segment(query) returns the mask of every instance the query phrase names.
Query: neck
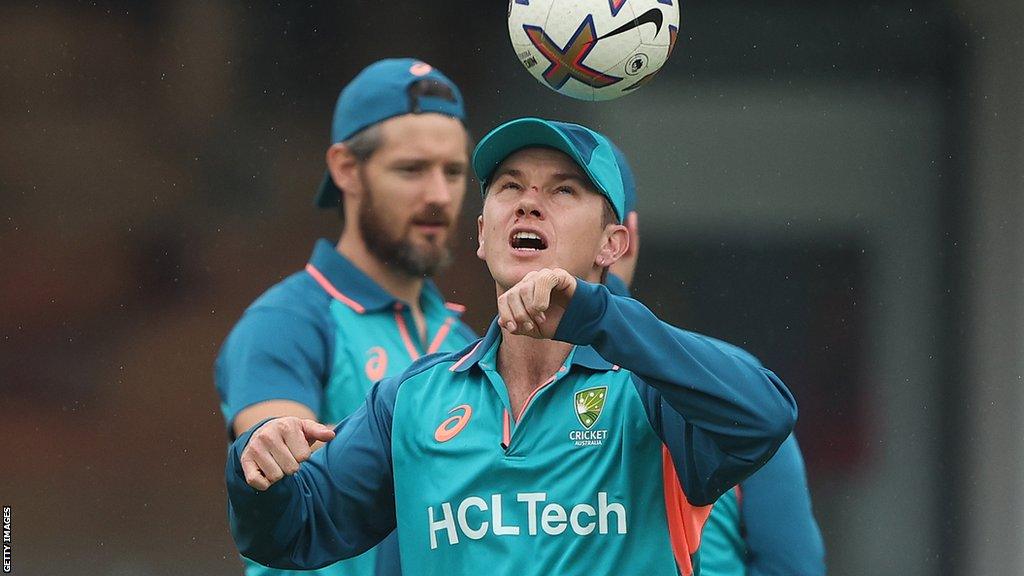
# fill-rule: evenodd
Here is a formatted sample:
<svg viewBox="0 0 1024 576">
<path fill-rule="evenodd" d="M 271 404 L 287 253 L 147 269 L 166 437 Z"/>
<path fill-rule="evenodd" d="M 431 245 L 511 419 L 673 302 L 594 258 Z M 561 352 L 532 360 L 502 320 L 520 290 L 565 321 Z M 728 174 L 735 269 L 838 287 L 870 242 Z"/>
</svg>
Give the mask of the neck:
<svg viewBox="0 0 1024 576">
<path fill-rule="evenodd" d="M 419 297 L 423 287 L 424 281 L 423 277 L 410 276 L 382 262 L 368 250 L 361 237 L 354 231 L 352 226 L 347 226 L 336 248 L 339 253 L 345 257 L 386 291 L 393 296 L 406 303 L 416 312 L 420 312 L 420 306 Z"/>
<path fill-rule="evenodd" d="M 545 384 L 561 368 L 572 348 L 572 344 L 551 340 L 542 340 L 520 335 L 513 335 L 502 329 L 502 340 L 498 350 L 498 371 L 505 383 L 514 415 L 522 414 L 526 401 L 534 391 Z"/>
</svg>

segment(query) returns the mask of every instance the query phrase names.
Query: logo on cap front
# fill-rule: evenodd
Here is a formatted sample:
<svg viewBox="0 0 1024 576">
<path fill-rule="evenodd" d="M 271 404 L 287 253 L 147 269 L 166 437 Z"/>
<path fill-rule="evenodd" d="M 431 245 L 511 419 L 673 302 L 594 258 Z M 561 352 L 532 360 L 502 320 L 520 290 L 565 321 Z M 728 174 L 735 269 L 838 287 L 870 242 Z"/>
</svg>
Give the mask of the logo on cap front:
<svg viewBox="0 0 1024 576">
<path fill-rule="evenodd" d="M 423 76 L 429 73 L 433 69 L 431 65 L 423 62 L 416 62 L 410 67 L 409 72 L 416 76 Z"/>
</svg>

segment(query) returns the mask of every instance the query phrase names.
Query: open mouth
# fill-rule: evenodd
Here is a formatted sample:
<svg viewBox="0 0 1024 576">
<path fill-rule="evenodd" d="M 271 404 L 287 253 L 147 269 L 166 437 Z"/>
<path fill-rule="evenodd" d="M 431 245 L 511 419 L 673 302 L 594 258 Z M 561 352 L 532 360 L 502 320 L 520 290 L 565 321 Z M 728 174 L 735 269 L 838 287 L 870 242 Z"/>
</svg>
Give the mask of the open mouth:
<svg viewBox="0 0 1024 576">
<path fill-rule="evenodd" d="M 524 231 L 519 231 L 513 233 L 510 239 L 510 245 L 514 250 L 531 251 L 540 251 L 547 249 L 547 242 L 542 236 L 534 232 Z"/>
</svg>

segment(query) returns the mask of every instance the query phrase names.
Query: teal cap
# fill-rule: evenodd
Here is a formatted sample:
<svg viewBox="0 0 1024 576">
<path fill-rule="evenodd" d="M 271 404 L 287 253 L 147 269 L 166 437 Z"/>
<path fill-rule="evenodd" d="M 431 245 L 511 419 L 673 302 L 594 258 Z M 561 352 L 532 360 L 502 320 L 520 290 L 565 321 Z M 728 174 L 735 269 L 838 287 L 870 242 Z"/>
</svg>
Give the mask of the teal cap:
<svg viewBox="0 0 1024 576">
<path fill-rule="evenodd" d="M 624 172 L 629 170 L 628 165 L 622 170 L 619 161 L 625 161 L 625 156 L 617 155 L 614 146 L 607 137 L 582 125 L 538 118 L 529 117 L 516 119 L 499 126 L 488 133 L 475 148 L 472 159 L 473 168 L 481 184 L 482 193 L 486 193 L 486 188 L 493 173 L 503 160 L 518 150 L 533 147 L 546 147 L 558 150 L 566 154 L 581 167 L 600 192 L 606 197 L 620 222 L 624 221 L 625 213 Z"/>
<path fill-rule="evenodd" d="M 465 122 L 465 113 L 462 96 L 457 86 L 440 71 L 419 60 L 408 58 L 394 58 L 377 61 L 364 69 L 340 92 L 334 111 L 331 133 L 331 144 L 345 141 L 370 126 L 399 115 L 432 112 L 447 115 Z M 318 207 L 329 208 L 338 206 L 343 196 L 328 172 L 325 176 L 318 191 L 315 202 Z M 447 96 L 427 96 L 417 97 L 409 93 L 410 87 L 421 80 L 427 80 L 447 88 Z"/>
</svg>

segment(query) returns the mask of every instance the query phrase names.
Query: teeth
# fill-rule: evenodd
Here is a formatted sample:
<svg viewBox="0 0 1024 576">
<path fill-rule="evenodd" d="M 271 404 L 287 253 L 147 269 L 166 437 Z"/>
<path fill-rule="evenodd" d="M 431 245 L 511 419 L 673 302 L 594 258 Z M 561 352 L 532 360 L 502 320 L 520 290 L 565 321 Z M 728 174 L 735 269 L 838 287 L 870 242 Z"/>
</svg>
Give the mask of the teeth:
<svg viewBox="0 0 1024 576">
<path fill-rule="evenodd" d="M 519 239 L 531 239 L 540 240 L 541 238 L 539 235 L 531 232 L 517 232 L 514 236 L 514 238 Z"/>
</svg>

